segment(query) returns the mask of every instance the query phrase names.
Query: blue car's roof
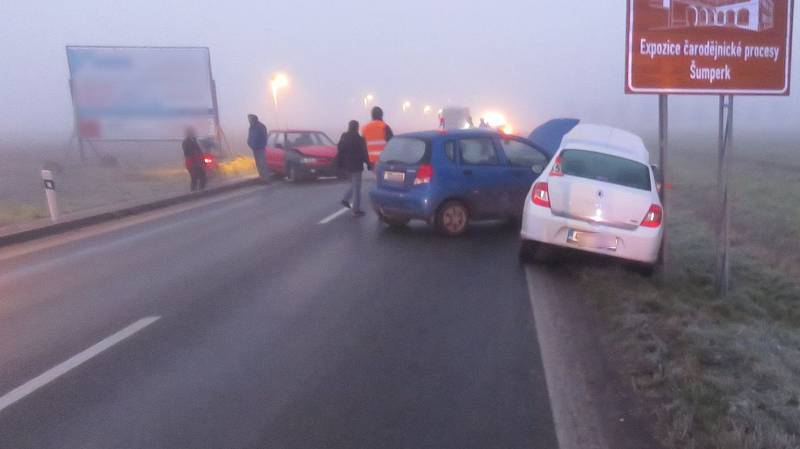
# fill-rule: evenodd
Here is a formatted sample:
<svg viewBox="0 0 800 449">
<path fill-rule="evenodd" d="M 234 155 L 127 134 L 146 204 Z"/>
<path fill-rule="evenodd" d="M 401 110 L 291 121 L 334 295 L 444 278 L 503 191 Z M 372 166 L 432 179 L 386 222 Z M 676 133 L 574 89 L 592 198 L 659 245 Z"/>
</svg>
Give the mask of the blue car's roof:
<svg viewBox="0 0 800 449">
<path fill-rule="evenodd" d="M 577 126 L 581 120 L 569 118 L 560 118 L 551 120 L 537 127 L 530 135 L 528 139 L 532 142 L 539 148 L 546 152 L 549 157 L 552 157 L 558 149 L 564 136 Z"/>
<path fill-rule="evenodd" d="M 419 138 L 429 140 L 433 140 L 441 138 L 463 137 L 476 136 L 492 136 L 499 135 L 499 132 L 495 130 L 482 128 L 471 128 L 469 129 L 464 129 L 448 130 L 444 131 L 438 130 L 422 131 L 407 133 L 397 136 L 398 137 L 402 137 Z"/>
<path fill-rule="evenodd" d="M 461 129 L 441 131 L 441 130 L 420 131 L 416 132 L 406 133 L 395 137 L 405 137 L 422 139 L 434 141 L 438 139 L 472 137 L 488 137 L 499 136 L 502 134 L 495 129 L 477 128 L 471 128 L 467 129 Z M 550 158 L 553 153 L 549 152 L 535 143 L 526 138 L 514 135 L 509 135 L 527 142 L 542 152 Z"/>
</svg>

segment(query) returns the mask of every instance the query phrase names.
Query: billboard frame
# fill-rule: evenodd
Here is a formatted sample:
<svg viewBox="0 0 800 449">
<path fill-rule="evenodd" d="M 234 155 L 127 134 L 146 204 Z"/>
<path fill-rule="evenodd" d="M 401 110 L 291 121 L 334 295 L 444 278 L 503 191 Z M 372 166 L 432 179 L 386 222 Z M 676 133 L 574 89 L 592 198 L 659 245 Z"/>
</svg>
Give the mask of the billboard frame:
<svg viewBox="0 0 800 449">
<path fill-rule="evenodd" d="M 74 135 L 77 139 L 80 151 L 81 160 L 85 162 L 84 143 L 105 142 L 179 142 L 183 139 L 114 139 L 94 138 L 88 139 L 81 137 L 79 129 L 80 115 L 75 96 L 73 73 L 73 67 L 69 57 L 69 49 L 141 49 L 164 50 L 206 50 L 206 62 L 210 81 L 209 85 L 212 104 L 211 108 L 215 129 L 214 137 L 219 151 L 223 152 L 223 133 L 220 126 L 219 111 L 216 83 L 212 68 L 210 47 L 206 46 L 142 46 L 120 45 L 65 45 L 69 75 L 69 85 L 71 101 L 73 106 Z"/>
</svg>

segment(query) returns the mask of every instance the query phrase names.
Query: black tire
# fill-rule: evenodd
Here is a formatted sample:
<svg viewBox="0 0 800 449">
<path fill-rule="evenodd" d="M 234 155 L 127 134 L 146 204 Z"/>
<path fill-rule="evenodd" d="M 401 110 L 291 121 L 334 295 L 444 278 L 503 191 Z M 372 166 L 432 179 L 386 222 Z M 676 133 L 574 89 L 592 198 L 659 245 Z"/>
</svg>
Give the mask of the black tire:
<svg viewBox="0 0 800 449">
<path fill-rule="evenodd" d="M 558 260 L 558 250 L 556 247 L 541 242 L 528 240 L 522 240 L 519 251 L 519 258 L 521 263 L 536 264 L 548 266 L 555 264 Z"/>
<path fill-rule="evenodd" d="M 529 240 L 522 240 L 520 244 L 519 253 L 518 252 L 519 260 L 523 263 L 528 263 L 535 262 L 535 259 L 541 244 L 537 242 Z"/>
<path fill-rule="evenodd" d="M 297 165 L 291 164 L 287 166 L 287 180 L 292 183 L 296 183 L 300 181 L 300 177 L 296 166 Z"/>
<path fill-rule="evenodd" d="M 378 214 L 380 221 L 382 222 L 391 228 L 401 228 L 407 226 L 411 219 L 392 217 L 388 217 L 382 214 Z"/>
<path fill-rule="evenodd" d="M 653 277 L 657 271 L 659 267 L 658 263 L 652 264 L 636 263 L 631 266 L 632 270 L 643 277 L 648 278 Z"/>
<path fill-rule="evenodd" d="M 449 200 L 440 206 L 435 217 L 435 224 L 438 231 L 444 235 L 451 237 L 456 237 L 465 233 L 469 222 L 469 211 L 466 205 L 460 201 L 456 200 Z"/>
</svg>

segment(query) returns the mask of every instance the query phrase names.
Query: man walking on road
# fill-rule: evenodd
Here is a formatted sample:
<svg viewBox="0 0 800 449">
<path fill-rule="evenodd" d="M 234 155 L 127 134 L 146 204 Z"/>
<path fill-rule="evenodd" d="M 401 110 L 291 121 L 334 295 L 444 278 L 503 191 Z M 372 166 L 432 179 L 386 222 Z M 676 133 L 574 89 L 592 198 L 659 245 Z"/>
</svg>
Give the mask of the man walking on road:
<svg viewBox="0 0 800 449">
<path fill-rule="evenodd" d="M 260 122 L 257 116 L 249 113 L 248 118 L 250 125 L 247 142 L 252 151 L 259 176 L 262 182 L 269 184 L 269 174 L 265 156 L 268 134 L 266 126 Z"/>
<path fill-rule="evenodd" d="M 190 175 L 190 188 L 192 192 L 205 189 L 207 179 L 204 164 L 204 157 L 202 149 L 200 146 L 193 128 L 187 128 L 185 134 L 186 137 L 182 143 L 182 148 L 184 155 L 186 168 Z"/>
<path fill-rule="evenodd" d="M 351 179 L 351 186 L 346 192 L 341 202 L 345 207 L 352 208 L 354 215 L 358 217 L 365 215 L 361 208 L 361 187 L 362 175 L 364 164 L 370 169 L 372 168 L 367 151 L 367 144 L 364 138 L 358 133 L 359 123 L 354 120 L 350 120 L 348 127 L 348 131 L 342 135 L 338 144 L 338 150 L 336 158 L 337 167 L 341 170 L 348 173 Z M 353 201 L 352 206 L 350 202 L 351 198 Z"/>
<path fill-rule="evenodd" d="M 375 164 L 387 143 L 393 136 L 392 129 L 383 120 L 383 112 L 381 108 L 376 106 L 372 108 L 371 114 L 372 120 L 363 127 L 362 132 L 364 138 L 366 142 L 370 163 Z"/>
</svg>

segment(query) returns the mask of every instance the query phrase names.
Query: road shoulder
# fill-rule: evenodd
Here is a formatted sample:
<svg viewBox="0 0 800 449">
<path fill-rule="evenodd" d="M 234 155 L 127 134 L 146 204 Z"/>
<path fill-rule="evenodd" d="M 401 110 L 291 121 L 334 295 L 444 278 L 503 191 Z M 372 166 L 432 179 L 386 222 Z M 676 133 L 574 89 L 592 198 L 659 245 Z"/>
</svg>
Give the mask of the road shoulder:
<svg viewBox="0 0 800 449">
<path fill-rule="evenodd" d="M 525 272 L 556 430 L 560 449 L 636 449 L 660 447 L 652 437 L 652 431 L 642 418 L 641 409 L 637 406 L 630 386 L 623 382 L 610 366 L 604 354 L 592 311 L 574 290 L 568 277 L 556 270 L 538 266 L 525 266 Z"/>
</svg>

